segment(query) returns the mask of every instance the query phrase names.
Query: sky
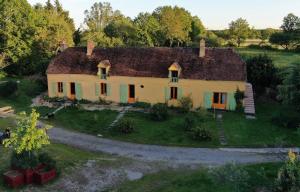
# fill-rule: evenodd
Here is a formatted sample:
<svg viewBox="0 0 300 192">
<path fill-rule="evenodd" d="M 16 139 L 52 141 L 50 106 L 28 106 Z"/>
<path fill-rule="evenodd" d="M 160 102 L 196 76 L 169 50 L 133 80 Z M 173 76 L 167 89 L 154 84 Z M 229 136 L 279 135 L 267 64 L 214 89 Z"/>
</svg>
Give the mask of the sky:
<svg viewBox="0 0 300 192">
<path fill-rule="evenodd" d="M 197 15 L 202 21 L 207 29 L 223 29 L 228 28 L 228 23 L 241 17 L 247 20 L 249 24 L 257 29 L 269 28 L 279 28 L 282 23 L 283 18 L 289 13 L 293 13 L 298 16 L 300 16 L 300 0 L 105 0 L 106 2 L 110 2 L 114 10 L 118 9 L 125 15 L 133 18 L 141 12 L 151 12 L 156 8 L 160 6 L 168 5 L 184 7 L 187 10 L 193 15 Z M 70 12 L 70 16 L 75 20 L 76 27 L 80 27 L 84 20 L 84 11 L 88 9 L 96 2 L 101 2 L 96 0 L 60 0 L 64 8 Z M 37 3 L 45 4 L 46 0 L 27 0 L 33 5 Z"/>
</svg>

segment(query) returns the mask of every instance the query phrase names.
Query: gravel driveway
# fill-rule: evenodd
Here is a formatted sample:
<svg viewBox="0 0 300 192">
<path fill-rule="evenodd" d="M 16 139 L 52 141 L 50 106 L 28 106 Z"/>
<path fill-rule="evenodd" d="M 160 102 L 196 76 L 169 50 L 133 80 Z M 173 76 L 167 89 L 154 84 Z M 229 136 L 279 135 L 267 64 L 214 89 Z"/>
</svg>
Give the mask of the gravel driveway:
<svg viewBox="0 0 300 192">
<path fill-rule="evenodd" d="M 81 133 L 74 132 L 60 128 L 53 128 L 48 132 L 51 140 L 86 150 L 98 152 L 103 152 L 133 159 L 151 162 L 162 161 L 167 163 L 172 166 L 177 165 L 201 165 L 214 166 L 223 165 L 227 163 L 232 163 L 243 164 L 254 163 L 273 162 L 282 161 L 286 155 L 288 148 L 257 148 L 259 149 L 251 148 L 218 148 L 214 149 L 210 148 L 198 148 L 176 147 L 149 145 L 137 144 L 106 139 Z M 299 151 L 299 149 L 297 148 L 293 150 Z"/>
</svg>

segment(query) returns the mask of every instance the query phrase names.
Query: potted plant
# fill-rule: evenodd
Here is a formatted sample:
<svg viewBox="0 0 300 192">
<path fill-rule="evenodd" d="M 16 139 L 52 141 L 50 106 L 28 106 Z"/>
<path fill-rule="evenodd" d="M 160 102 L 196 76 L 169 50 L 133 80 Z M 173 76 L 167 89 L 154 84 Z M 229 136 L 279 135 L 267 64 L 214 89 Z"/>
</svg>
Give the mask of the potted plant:
<svg viewBox="0 0 300 192">
<path fill-rule="evenodd" d="M 24 176 L 24 180 L 27 185 L 33 182 L 33 174 L 35 170 L 38 165 L 37 151 L 42 148 L 42 146 L 50 144 L 49 138 L 46 132 L 46 130 L 50 127 L 46 126 L 41 128 L 37 128 L 37 124 L 39 115 L 34 109 L 28 117 L 25 112 L 20 113 L 17 119 L 17 125 L 16 129 L 11 132 L 10 138 L 4 140 L 3 143 L 5 147 L 12 147 L 13 153 L 11 160 L 11 164 L 13 169 L 19 170 Z"/>
<path fill-rule="evenodd" d="M 56 161 L 51 158 L 47 153 L 43 153 L 39 155 L 39 161 L 41 164 L 41 165 L 34 173 L 34 179 L 35 183 L 40 184 L 44 184 L 52 180 L 56 177 Z"/>
</svg>

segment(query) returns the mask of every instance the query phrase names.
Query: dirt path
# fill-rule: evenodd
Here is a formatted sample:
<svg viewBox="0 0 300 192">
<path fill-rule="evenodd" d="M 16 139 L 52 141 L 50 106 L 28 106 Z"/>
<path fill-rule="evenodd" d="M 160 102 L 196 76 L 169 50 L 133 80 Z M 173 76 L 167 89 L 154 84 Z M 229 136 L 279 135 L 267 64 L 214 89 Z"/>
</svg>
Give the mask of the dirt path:
<svg viewBox="0 0 300 192">
<path fill-rule="evenodd" d="M 168 147 L 166 146 L 144 145 L 124 142 L 101 138 L 81 133 L 77 133 L 59 128 L 52 128 L 49 132 L 50 138 L 54 141 L 69 145 L 86 150 L 98 152 L 103 152 L 129 158 L 150 162 L 167 162 L 170 166 L 179 165 L 203 165 L 212 166 L 223 165 L 227 163 L 233 163 L 241 164 L 254 163 L 271 162 L 282 161 L 284 157 L 289 149 L 279 148 L 261 148 L 257 149 L 245 148 L 221 148 L 217 149 L 205 148 Z M 297 147 L 296 151 L 299 150 Z"/>
</svg>

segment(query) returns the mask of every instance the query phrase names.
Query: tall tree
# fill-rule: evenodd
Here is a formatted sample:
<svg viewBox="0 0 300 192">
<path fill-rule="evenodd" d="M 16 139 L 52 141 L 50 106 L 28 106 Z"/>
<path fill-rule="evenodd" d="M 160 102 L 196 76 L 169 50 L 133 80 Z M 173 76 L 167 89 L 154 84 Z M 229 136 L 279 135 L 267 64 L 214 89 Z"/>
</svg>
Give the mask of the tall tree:
<svg viewBox="0 0 300 192">
<path fill-rule="evenodd" d="M 293 63 L 287 70 L 287 74 L 284 80 L 283 79 L 283 84 L 278 87 L 279 89 L 279 95 L 281 99 L 282 99 L 284 103 L 293 105 L 294 106 L 300 111 L 300 63 Z"/>
<path fill-rule="evenodd" d="M 152 15 L 148 13 L 141 13 L 134 19 L 134 23 L 136 27 L 137 27 L 139 32 L 144 39 L 145 45 L 152 46 L 159 46 L 164 43 L 163 35 L 161 29 L 161 27 L 157 19 Z"/>
<path fill-rule="evenodd" d="M 169 43 L 169 46 L 173 46 L 173 43 L 177 43 L 177 47 L 178 46 L 183 43 L 188 43 L 190 40 L 189 34 L 192 30 L 191 26 L 192 20 L 190 13 L 183 8 L 178 7 L 164 6 L 165 7 L 160 7 L 155 10 L 153 14 L 158 20 L 162 28 L 162 30 L 165 35 L 166 39 Z"/>
<path fill-rule="evenodd" d="M 106 2 L 103 3 L 99 2 L 100 3 L 95 3 L 91 8 L 90 10 L 86 10 L 85 13 L 85 19 L 84 21 L 90 31 L 103 31 L 106 26 L 112 21 L 117 18 L 122 16 L 119 10 L 115 11 L 114 11 L 111 6 L 110 3 Z"/>
<path fill-rule="evenodd" d="M 189 35 L 190 35 L 191 41 L 194 42 L 199 41 L 199 39 L 205 35 L 205 28 L 202 22 L 199 17 L 195 16 L 193 17 L 192 18 L 191 27 L 191 31 Z"/>
<path fill-rule="evenodd" d="M 246 39 L 249 35 L 250 29 L 248 22 L 244 19 L 240 18 L 235 21 L 232 21 L 229 25 L 229 32 L 231 39 L 235 40 L 239 48 L 242 42 L 246 40 Z"/>
<path fill-rule="evenodd" d="M 289 14 L 285 17 L 284 16 L 282 27 L 281 25 L 281 29 L 285 32 L 295 32 L 300 30 L 300 18 L 297 16 L 291 13 Z"/>
<path fill-rule="evenodd" d="M 9 0 L 11 1 L 4 0 L 0 0 L 0 51 L 2 59 L 2 66 L 6 66 L 12 64 L 17 66 L 21 64 L 23 59 L 27 57 L 31 54 L 31 46 L 33 42 L 34 38 L 35 31 L 34 20 L 34 13 L 31 7 L 26 0 Z"/>
</svg>

